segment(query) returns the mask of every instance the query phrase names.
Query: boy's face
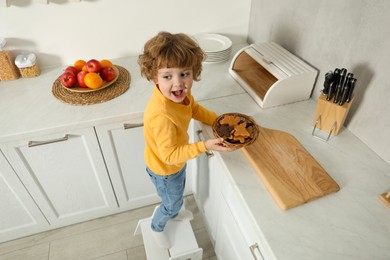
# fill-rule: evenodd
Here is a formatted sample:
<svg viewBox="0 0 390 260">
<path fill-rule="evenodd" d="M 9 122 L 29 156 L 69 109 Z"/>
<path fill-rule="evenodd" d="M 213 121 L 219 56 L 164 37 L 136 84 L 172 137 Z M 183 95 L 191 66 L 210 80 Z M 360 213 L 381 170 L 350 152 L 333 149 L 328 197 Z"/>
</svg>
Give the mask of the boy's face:
<svg viewBox="0 0 390 260">
<path fill-rule="evenodd" d="M 167 98 L 172 101 L 176 103 L 182 103 L 186 97 L 187 94 L 191 89 L 193 82 L 193 73 L 192 68 L 159 68 L 157 74 L 155 82 L 159 88 L 161 93 Z"/>
</svg>

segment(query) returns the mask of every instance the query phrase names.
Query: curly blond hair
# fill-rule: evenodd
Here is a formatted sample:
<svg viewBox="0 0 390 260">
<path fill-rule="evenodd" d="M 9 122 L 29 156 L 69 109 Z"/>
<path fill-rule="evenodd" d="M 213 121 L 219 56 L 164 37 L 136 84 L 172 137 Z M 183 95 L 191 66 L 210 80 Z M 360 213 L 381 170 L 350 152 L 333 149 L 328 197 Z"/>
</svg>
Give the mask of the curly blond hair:
<svg viewBox="0 0 390 260">
<path fill-rule="evenodd" d="M 174 34 L 167 32 L 159 32 L 158 34 L 146 42 L 145 44 L 143 53 L 138 57 L 138 63 L 141 69 L 141 75 L 149 81 L 156 78 L 158 69 L 163 68 L 192 68 L 193 72 L 193 79 L 199 82 L 202 69 L 202 62 L 206 56 L 204 52 L 194 40 L 187 35 L 182 33 Z"/>
</svg>

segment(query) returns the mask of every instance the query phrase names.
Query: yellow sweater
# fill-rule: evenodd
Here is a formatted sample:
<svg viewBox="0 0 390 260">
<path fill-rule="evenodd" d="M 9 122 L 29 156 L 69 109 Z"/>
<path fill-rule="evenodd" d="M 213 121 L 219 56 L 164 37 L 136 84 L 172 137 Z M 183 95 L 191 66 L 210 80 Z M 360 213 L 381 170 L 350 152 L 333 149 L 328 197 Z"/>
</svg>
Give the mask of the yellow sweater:
<svg viewBox="0 0 390 260">
<path fill-rule="evenodd" d="M 204 142 L 188 143 L 189 137 L 187 133 L 191 117 L 206 124 L 211 125 L 217 117 L 217 114 L 206 109 L 196 102 L 190 92 L 187 96 L 189 104 L 185 105 L 175 103 L 163 96 L 158 88 L 155 85 L 152 96 L 146 108 L 144 115 L 144 135 L 146 146 L 144 152 L 144 157 L 146 165 L 155 173 L 161 175 L 169 175 L 177 172 L 183 167 L 187 161 L 196 157 L 206 151 Z"/>
</svg>

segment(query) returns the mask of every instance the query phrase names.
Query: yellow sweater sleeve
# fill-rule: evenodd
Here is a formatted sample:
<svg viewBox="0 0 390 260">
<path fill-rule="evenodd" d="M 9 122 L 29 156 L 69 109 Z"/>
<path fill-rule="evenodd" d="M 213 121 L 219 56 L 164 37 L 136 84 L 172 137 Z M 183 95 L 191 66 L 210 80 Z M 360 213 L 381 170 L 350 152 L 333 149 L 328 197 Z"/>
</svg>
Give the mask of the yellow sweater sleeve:
<svg viewBox="0 0 390 260">
<path fill-rule="evenodd" d="M 164 175 L 176 172 L 182 168 L 187 161 L 196 157 L 207 150 L 203 142 L 187 143 L 188 137 L 187 133 L 179 133 L 176 125 L 168 117 L 159 115 L 152 118 L 150 118 L 149 125 L 151 132 L 151 137 L 153 140 L 149 146 L 152 151 L 145 155 L 150 158 L 146 158 L 149 167 L 158 174 Z M 146 140 L 147 144 L 148 140 Z"/>
<path fill-rule="evenodd" d="M 193 107 L 192 109 L 193 113 L 192 117 L 197 120 L 208 125 L 212 125 L 218 116 L 216 113 L 205 108 L 198 103 L 194 100 L 192 100 Z"/>
</svg>

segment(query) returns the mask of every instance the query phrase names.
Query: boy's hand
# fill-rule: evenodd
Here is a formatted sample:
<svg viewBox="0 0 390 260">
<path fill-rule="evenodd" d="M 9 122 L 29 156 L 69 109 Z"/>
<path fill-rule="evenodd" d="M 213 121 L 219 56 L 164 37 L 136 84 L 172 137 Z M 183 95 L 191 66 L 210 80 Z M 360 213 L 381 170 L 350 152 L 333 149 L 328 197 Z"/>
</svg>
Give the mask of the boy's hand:
<svg viewBox="0 0 390 260">
<path fill-rule="evenodd" d="M 228 152 L 236 150 L 238 148 L 232 147 L 228 147 L 222 142 L 224 141 L 223 138 L 218 138 L 214 139 L 209 139 L 206 141 L 205 142 L 205 146 L 207 150 L 210 150 L 222 152 Z"/>
</svg>

